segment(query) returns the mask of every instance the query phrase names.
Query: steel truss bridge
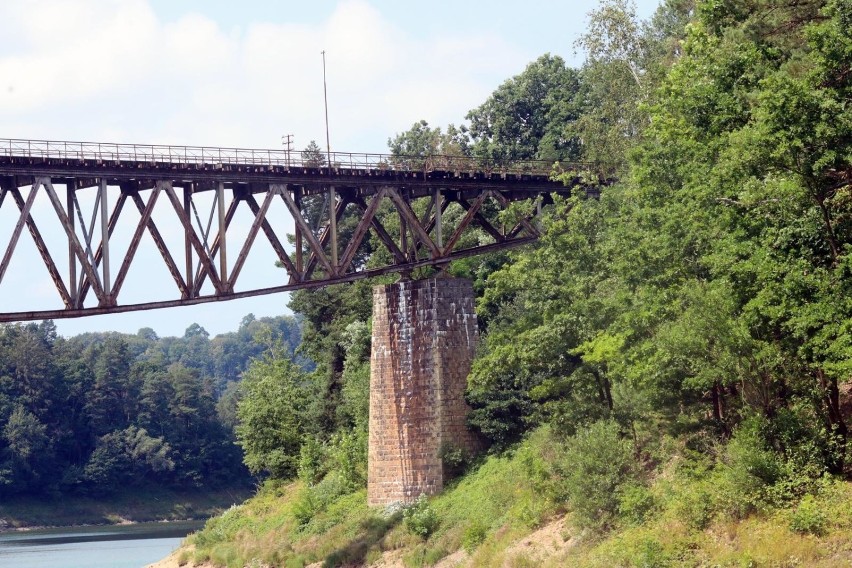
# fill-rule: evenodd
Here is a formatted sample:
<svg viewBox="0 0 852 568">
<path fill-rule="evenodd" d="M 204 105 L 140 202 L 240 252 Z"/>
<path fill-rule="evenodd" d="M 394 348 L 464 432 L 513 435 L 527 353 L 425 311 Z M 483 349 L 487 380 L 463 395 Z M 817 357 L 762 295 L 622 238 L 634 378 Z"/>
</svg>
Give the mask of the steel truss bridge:
<svg viewBox="0 0 852 568">
<path fill-rule="evenodd" d="M 0 139 L 0 214 L 12 209 L 16 221 L 5 243 L 0 239 L 0 294 L 11 299 L 17 291 L 4 289 L 3 280 L 26 227 L 65 308 L 0 313 L 0 322 L 73 317 L 196 304 L 323 286 L 391 273 L 408 273 L 422 267 L 443 267 L 455 259 L 522 245 L 540 236 L 536 218 L 556 194 L 569 195 L 571 188 L 550 179 L 553 163 L 528 161 L 503 164 L 459 156 L 404 157 L 378 154 L 333 153 L 329 155 L 270 150 Z M 145 234 L 151 238 L 175 285 L 156 291 L 162 299 L 140 303 L 124 302 L 121 293 Z M 257 238 L 267 239 L 282 269 L 280 280 L 263 287 L 240 287 L 240 276 Z M 61 243 L 47 240 L 32 207 L 39 195 L 49 198 L 51 223 L 60 225 Z M 361 254 L 371 234 L 388 261 L 382 266 L 367 266 Z M 229 230 L 239 209 L 248 209 L 252 221 L 245 236 Z M 118 226 L 135 228 L 126 250 L 110 240 Z M 280 223 L 267 215 L 277 199 L 284 203 L 290 219 Z M 77 197 L 84 189 L 95 198 L 90 207 Z M 569 164 L 570 169 L 589 169 L 587 164 Z M 180 227 L 177 231 L 164 231 L 163 226 Z"/>
</svg>

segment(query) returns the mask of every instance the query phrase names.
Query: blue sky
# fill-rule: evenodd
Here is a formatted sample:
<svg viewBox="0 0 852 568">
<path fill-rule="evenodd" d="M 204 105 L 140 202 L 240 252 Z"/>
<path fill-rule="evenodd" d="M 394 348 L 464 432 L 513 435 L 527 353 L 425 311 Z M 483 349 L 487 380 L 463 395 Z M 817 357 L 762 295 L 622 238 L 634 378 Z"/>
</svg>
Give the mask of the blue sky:
<svg viewBox="0 0 852 568">
<path fill-rule="evenodd" d="M 280 2 L 257 0 L 4 0 L 0 5 L 0 137 L 279 148 L 282 134 L 294 134 L 296 149 L 324 138 L 321 49 L 327 50 L 329 110 L 332 151 L 385 152 L 388 138 L 424 118 L 434 125 L 458 124 L 500 84 L 542 53 L 554 53 L 579 66 L 584 54 L 575 52 L 574 42 L 586 25 L 586 14 L 598 4 L 595 0 L 514 2 L 458 1 L 411 2 L 366 0 Z M 286 295 L 278 295 L 185 308 L 56 321 L 63 335 L 102 330 L 133 332 L 147 325 L 162 335 L 179 335 L 195 321 L 214 334 L 235 329 L 244 314 L 274 315 L 286 312 Z M 27 233 L 23 235 L 8 275 L 0 286 L 0 311 L 59 308 L 61 304 Z M 171 285 L 150 244 L 143 243 L 139 275 L 131 273 L 123 301 L 153 300 L 161 286 Z M 269 286 L 282 272 L 272 267 L 271 255 L 260 247 L 247 263 L 247 281 Z M 33 214 L 61 249 L 59 227 L 50 230 L 50 204 L 39 196 Z M 0 210 L 0 245 L 2 249 L 17 218 L 9 203 Z M 656 0 L 637 1 L 637 15 L 647 19 L 657 6 Z M 247 228 L 251 218 L 242 216 L 236 223 Z"/>
</svg>

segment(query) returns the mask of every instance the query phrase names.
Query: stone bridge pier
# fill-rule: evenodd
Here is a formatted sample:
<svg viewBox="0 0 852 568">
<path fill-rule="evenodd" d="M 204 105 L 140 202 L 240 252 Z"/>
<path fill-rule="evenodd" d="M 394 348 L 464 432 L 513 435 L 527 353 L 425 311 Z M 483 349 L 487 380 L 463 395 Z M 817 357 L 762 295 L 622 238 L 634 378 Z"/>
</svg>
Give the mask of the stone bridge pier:
<svg viewBox="0 0 852 568">
<path fill-rule="evenodd" d="M 372 506 L 384 506 L 396 503 L 410 503 L 423 493 L 432 494 L 442 491 L 444 478 L 441 454 L 444 447 L 461 449 L 469 453 L 476 451 L 478 444 L 477 437 L 466 428 L 468 408 L 464 399 L 467 378 L 478 341 L 478 333 L 472 285 L 468 280 L 452 278 L 434 278 L 374 287 L 368 463 L 368 503 Z"/>
</svg>

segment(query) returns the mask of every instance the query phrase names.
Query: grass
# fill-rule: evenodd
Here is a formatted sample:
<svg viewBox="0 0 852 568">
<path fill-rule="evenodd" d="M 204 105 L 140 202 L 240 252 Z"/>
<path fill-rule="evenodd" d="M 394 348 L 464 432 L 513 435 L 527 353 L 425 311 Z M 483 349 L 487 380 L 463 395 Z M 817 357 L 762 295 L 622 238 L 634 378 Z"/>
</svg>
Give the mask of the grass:
<svg viewBox="0 0 852 568">
<path fill-rule="evenodd" d="M 15 528 L 104 524 L 115 524 L 123 522 L 140 522 L 170 520 L 204 519 L 220 513 L 234 503 L 238 503 L 249 497 L 250 491 L 243 489 L 231 490 L 179 492 L 153 487 L 122 492 L 108 498 L 73 496 L 35 498 L 31 497 L 20 497 L 4 498 L 0 505 L 0 520 L 7 528 Z"/>
<path fill-rule="evenodd" d="M 431 566 L 458 550 L 465 550 L 469 566 L 523 568 L 535 566 L 632 567 L 718 566 L 723 567 L 826 567 L 852 564 L 852 483 L 825 478 L 811 494 L 740 516 L 730 514 L 715 494 L 727 490 L 709 469 L 677 466 L 679 457 L 656 469 L 644 492 L 633 496 L 633 509 L 604 531 L 578 529 L 561 489 L 566 481 L 560 473 L 558 443 L 547 429 L 538 430 L 508 455 L 486 457 L 426 504 L 428 514 L 420 511 L 421 517 L 430 519 L 428 532 L 404 520 L 400 513 L 387 517 L 383 511 L 366 507 L 366 491 L 336 491 L 334 484 L 268 483 L 253 498 L 209 521 L 204 529 L 189 538 L 181 554 L 183 560 L 226 567 L 265 565 L 294 568 L 321 561 L 324 566 L 356 566 L 373 564 L 389 554 L 411 568 Z M 517 543 L 541 526 L 566 516 L 564 533 L 548 538 L 560 547 L 543 558 L 533 547 L 519 547 Z"/>
</svg>

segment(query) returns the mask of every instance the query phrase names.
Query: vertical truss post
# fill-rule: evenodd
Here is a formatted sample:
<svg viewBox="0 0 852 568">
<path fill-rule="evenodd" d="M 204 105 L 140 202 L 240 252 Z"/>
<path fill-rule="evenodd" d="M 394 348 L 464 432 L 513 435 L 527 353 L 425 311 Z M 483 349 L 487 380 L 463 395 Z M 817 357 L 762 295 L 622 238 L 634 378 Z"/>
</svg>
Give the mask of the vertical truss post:
<svg viewBox="0 0 852 568">
<path fill-rule="evenodd" d="M 329 190 L 329 229 L 331 237 L 331 264 L 337 271 L 338 267 L 338 251 L 337 228 L 336 205 L 337 200 L 335 187 L 330 185 Z"/>
<path fill-rule="evenodd" d="M 192 227 L 185 225 L 184 227 L 185 255 L 186 283 L 189 290 L 193 289 L 194 270 L 193 249 L 190 232 Z M 189 219 L 191 214 L 191 194 L 192 190 L 191 186 L 185 185 L 183 188 L 183 206 L 185 218 Z"/>
<path fill-rule="evenodd" d="M 101 228 L 102 252 L 102 275 L 103 289 L 105 297 L 109 299 L 111 292 L 110 269 L 109 239 L 110 235 L 108 220 L 107 183 L 105 179 L 101 178 L 99 182 L 100 206 Z"/>
<path fill-rule="evenodd" d="M 440 189 L 435 189 L 434 194 L 435 216 L 435 226 L 436 244 L 439 250 L 443 250 L 442 221 L 442 209 Z"/>
<path fill-rule="evenodd" d="M 536 227 L 539 231 L 543 231 L 542 216 L 542 198 L 540 194 L 536 199 Z"/>
<path fill-rule="evenodd" d="M 301 277 L 304 273 L 302 232 L 300 224 L 294 221 L 295 227 L 295 258 L 296 270 Z M 301 202 L 301 189 L 294 189 L 293 191 L 296 208 L 301 216 L 302 209 Z M 285 185 L 284 192 L 289 191 Z"/>
<path fill-rule="evenodd" d="M 70 234 L 68 240 L 69 262 L 69 291 L 72 304 L 75 308 L 79 307 L 78 300 L 77 260 L 75 250 Z M 77 179 L 72 179 L 67 181 L 66 190 L 66 200 L 69 223 L 72 233 L 75 233 L 75 218 L 74 213 L 75 201 L 74 197 L 77 189 Z"/>
<path fill-rule="evenodd" d="M 217 195 L 219 234 L 219 248 L 220 270 L 220 277 L 223 282 L 228 281 L 227 249 L 226 244 L 226 235 L 227 229 L 224 202 L 224 182 L 219 182 L 217 186 Z"/>
<path fill-rule="evenodd" d="M 401 210 L 399 211 L 400 233 L 400 239 L 399 246 L 405 257 L 407 260 L 409 258 L 409 254 L 407 234 L 407 228 L 406 221 Z"/>
</svg>

